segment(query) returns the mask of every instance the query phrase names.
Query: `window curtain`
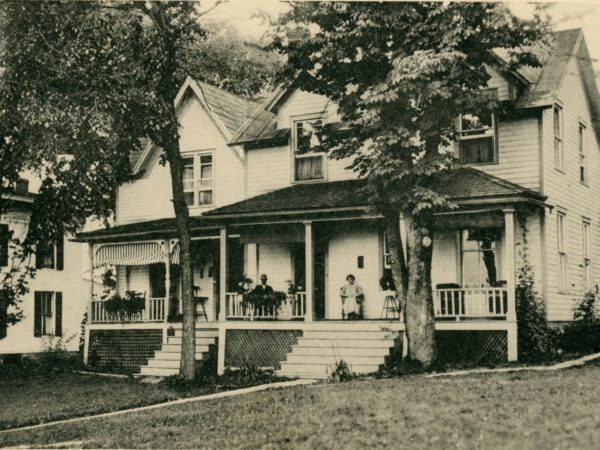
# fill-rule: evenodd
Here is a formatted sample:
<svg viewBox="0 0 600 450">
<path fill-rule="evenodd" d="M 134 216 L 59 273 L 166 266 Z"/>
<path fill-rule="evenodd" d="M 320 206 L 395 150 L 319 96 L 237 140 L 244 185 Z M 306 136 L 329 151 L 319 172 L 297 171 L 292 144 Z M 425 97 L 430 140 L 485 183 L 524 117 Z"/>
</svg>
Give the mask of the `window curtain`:
<svg viewBox="0 0 600 450">
<path fill-rule="evenodd" d="M 323 173 L 322 155 L 307 157 L 296 158 L 296 179 L 300 181 L 304 180 L 308 180 L 317 179 L 323 178 Z"/>
</svg>

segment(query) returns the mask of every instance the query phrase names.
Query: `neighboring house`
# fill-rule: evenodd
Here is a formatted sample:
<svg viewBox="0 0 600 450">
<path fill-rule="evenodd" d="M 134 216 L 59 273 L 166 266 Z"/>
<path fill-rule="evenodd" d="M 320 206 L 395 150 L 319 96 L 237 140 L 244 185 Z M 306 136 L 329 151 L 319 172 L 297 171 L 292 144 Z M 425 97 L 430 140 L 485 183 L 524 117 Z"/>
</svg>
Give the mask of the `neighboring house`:
<svg viewBox="0 0 600 450">
<path fill-rule="evenodd" d="M 218 368 L 248 364 L 280 367 L 283 375 L 322 376 L 342 358 L 357 372 L 375 371 L 402 337 L 404 326 L 394 309 L 393 298 L 378 283 L 389 267 L 381 218 L 372 213 L 355 174 L 346 169 L 350 161 L 335 161 L 310 151 L 323 124 L 338 121 L 335 105 L 327 99 L 290 86 L 278 89 L 259 106 L 209 85 L 188 78 L 175 99 L 181 123 L 181 149 L 186 167 L 184 185 L 192 218 L 194 281 L 199 299 L 198 358 L 206 357 L 210 344 L 218 343 Z M 572 305 L 600 281 L 600 192 L 600 153 L 597 120 L 600 103 L 587 48 L 580 29 L 558 32 L 541 68 L 510 71 L 498 53 L 498 65 L 490 68 L 489 93 L 517 105 L 516 114 L 477 119 L 466 114 L 456 121 L 461 134 L 455 150 L 464 167 L 446 175 L 442 190 L 460 209 L 437 214 L 433 259 L 434 309 L 441 353 L 472 358 L 517 359 L 515 297 L 516 273 L 526 257 L 533 268 L 538 291 L 545 299 L 549 321 L 557 323 L 573 319 Z M 80 234 L 79 240 L 91 243 L 94 268 L 116 266 L 118 291 L 135 290 L 146 294 L 146 310 L 129 324 L 107 312 L 97 295 L 91 302 L 91 324 L 88 328 L 88 352 L 106 363 L 142 366 L 143 375 L 178 373 L 181 325 L 168 323 L 169 316 L 176 322 L 179 299 L 179 259 L 168 169 L 158 163 L 160 150 L 149 144 L 134 165 L 141 179 L 119 188 L 116 223 L 113 228 Z M 245 275 L 255 281 L 264 272 L 275 290 L 287 291 L 286 279 L 298 286 L 281 309 L 250 307 L 236 291 L 238 282 Z M 364 290 L 363 321 L 342 321 L 340 287 L 350 272 Z M 167 336 L 166 328 L 175 327 L 175 336 Z"/>
<path fill-rule="evenodd" d="M 89 283 L 83 279 L 82 265 L 84 245 L 70 241 L 65 237 L 57 242 L 50 242 L 38 249 L 31 259 L 24 263 L 13 256 L 9 240 L 14 237 L 22 240 L 26 237 L 35 193 L 30 192 L 28 181 L 22 180 L 13 192 L 6 190 L 2 192 L 3 209 L 0 218 L 0 272 L 7 272 L 14 266 L 24 269 L 30 266 L 36 268 L 35 278 L 28 278 L 29 292 L 21 298 L 20 308 L 23 314 L 22 320 L 15 325 L 7 326 L 4 313 L 11 309 L 2 301 L 0 316 L 0 356 L 10 354 L 32 355 L 63 344 L 67 351 L 78 351 L 81 332 L 81 324 L 85 311 L 85 299 L 89 294 Z"/>
</svg>

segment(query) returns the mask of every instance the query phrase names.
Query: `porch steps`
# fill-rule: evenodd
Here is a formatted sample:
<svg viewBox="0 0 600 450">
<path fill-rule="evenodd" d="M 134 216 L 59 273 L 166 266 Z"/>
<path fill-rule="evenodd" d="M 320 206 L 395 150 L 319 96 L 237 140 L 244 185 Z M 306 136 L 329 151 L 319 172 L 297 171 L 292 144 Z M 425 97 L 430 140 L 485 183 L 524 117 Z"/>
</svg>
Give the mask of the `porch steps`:
<svg viewBox="0 0 600 450">
<path fill-rule="evenodd" d="M 288 377 L 326 379 L 339 362 L 343 360 L 347 363 L 351 372 L 359 374 L 375 373 L 385 362 L 391 351 L 399 342 L 401 334 L 397 331 L 368 328 L 361 329 L 360 325 L 354 324 L 344 329 L 337 328 L 333 329 L 306 330 L 288 354 L 285 361 L 281 363 L 281 367 L 277 374 Z"/>
<path fill-rule="evenodd" d="M 155 352 L 154 357 L 149 360 L 146 366 L 142 367 L 139 375 L 143 376 L 164 377 L 179 374 L 182 341 L 181 334 L 181 329 L 175 329 L 175 336 L 171 336 L 167 337 L 167 342 L 162 345 L 161 350 Z M 196 329 L 196 361 L 206 360 L 208 358 L 211 346 L 216 345 L 218 333 L 217 329 Z"/>
</svg>

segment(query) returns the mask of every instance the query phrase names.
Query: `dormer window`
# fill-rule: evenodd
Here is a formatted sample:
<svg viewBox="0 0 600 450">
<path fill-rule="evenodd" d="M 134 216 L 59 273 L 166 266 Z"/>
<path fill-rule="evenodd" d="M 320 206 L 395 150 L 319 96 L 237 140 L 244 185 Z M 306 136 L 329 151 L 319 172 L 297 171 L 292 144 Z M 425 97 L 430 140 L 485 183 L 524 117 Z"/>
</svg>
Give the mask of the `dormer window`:
<svg viewBox="0 0 600 450">
<path fill-rule="evenodd" d="M 192 207 L 201 206 L 209 206 L 213 204 L 213 154 L 204 152 L 196 155 L 183 157 L 184 172 L 183 176 L 184 192 L 187 205 Z"/>
<path fill-rule="evenodd" d="M 493 114 L 477 116 L 472 114 L 462 114 L 459 120 L 459 159 L 462 164 L 487 164 L 498 162 L 496 135 L 496 120 Z"/>
<path fill-rule="evenodd" d="M 321 132 L 323 124 L 322 119 L 314 119 L 310 120 L 303 120 L 294 122 L 294 181 L 298 182 L 324 179 L 324 155 L 313 151 L 314 148 L 320 145 L 321 141 Z"/>
</svg>

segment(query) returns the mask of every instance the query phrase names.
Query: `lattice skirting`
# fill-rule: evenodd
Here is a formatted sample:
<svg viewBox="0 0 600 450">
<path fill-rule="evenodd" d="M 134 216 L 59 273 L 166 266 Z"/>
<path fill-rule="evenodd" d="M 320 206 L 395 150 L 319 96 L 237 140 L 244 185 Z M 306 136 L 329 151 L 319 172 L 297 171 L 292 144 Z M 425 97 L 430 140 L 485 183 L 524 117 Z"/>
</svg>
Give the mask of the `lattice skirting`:
<svg viewBox="0 0 600 450">
<path fill-rule="evenodd" d="M 139 372 L 141 366 L 147 364 L 148 360 L 153 357 L 155 351 L 160 350 L 162 345 L 162 329 L 151 329 L 147 330 L 90 330 L 88 362 L 94 368 L 128 373 Z"/>
<path fill-rule="evenodd" d="M 302 330 L 260 330 L 238 329 L 229 329 L 226 331 L 225 348 L 225 367 L 233 368 L 237 368 L 250 366 L 262 368 L 270 368 L 279 369 L 281 363 L 292 349 L 292 345 L 294 345 L 303 334 Z"/>
<path fill-rule="evenodd" d="M 501 363 L 507 361 L 507 353 L 508 349 L 507 336 L 507 332 L 502 330 L 488 330 L 484 331 L 437 331 L 436 335 L 438 347 L 438 354 L 441 361 L 448 363 L 466 363 L 475 365 Z"/>
</svg>

